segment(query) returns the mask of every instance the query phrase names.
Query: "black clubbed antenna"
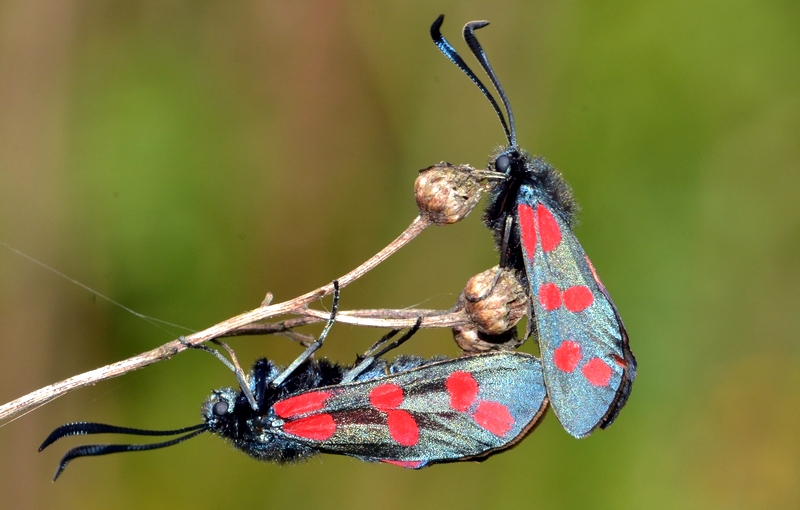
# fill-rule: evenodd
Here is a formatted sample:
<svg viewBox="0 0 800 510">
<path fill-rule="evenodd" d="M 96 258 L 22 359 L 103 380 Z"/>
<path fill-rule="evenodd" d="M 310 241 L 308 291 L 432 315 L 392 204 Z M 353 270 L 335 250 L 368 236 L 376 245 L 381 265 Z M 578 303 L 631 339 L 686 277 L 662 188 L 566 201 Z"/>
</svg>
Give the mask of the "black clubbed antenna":
<svg viewBox="0 0 800 510">
<path fill-rule="evenodd" d="M 63 456 L 53 478 L 53 482 L 57 479 L 70 461 L 76 458 L 86 456 L 96 456 L 122 452 L 152 450 L 171 446 L 182 442 L 198 435 L 209 429 L 205 423 L 174 430 L 150 430 L 120 427 L 98 423 L 84 422 L 63 425 L 52 432 L 39 448 L 40 452 L 48 446 L 61 438 L 76 435 L 81 435 L 107 433 L 114 433 L 147 436 L 168 436 L 187 433 L 186 435 L 167 441 L 159 443 L 141 444 L 124 444 L 84 445 L 71 449 Z"/>
<path fill-rule="evenodd" d="M 509 101 L 481 46 L 473 31 L 482 28 L 488 25 L 489 21 L 474 21 L 466 24 L 463 30 L 463 36 L 469 47 L 494 85 L 505 106 L 510 127 L 510 138 L 509 142 L 511 146 L 516 146 L 516 136 L 514 118 Z"/>
<path fill-rule="evenodd" d="M 491 93 L 464 61 L 453 47 L 442 35 L 440 31 L 445 16 L 442 13 L 433 23 L 430 29 L 430 33 L 433 41 L 443 54 L 465 73 L 479 88 L 492 105 L 501 123 L 508 141 L 511 146 L 516 146 L 516 138 L 513 123 L 513 117 L 510 117 L 511 121 L 511 128 L 510 130 L 501 109 Z M 510 109 L 501 88 L 498 89 L 510 115 Z M 493 74 L 487 71 L 497 89 L 498 85 Z M 481 23 L 488 24 L 488 22 L 472 22 L 475 23 Z"/>
</svg>

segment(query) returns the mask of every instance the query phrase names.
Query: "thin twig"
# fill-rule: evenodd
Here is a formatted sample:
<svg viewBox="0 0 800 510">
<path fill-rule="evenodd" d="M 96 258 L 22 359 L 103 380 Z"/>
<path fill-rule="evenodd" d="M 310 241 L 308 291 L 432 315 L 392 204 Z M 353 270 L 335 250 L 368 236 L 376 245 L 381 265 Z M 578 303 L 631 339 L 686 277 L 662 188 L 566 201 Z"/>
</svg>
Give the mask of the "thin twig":
<svg viewBox="0 0 800 510">
<path fill-rule="evenodd" d="M 336 321 L 353 325 L 396 329 L 413 326 L 417 319 L 421 317 L 427 320 L 424 327 L 453 327 L 462 325 L 469 322 L 468 318 L 457 308 L 446 310 L 412 309 L 365 309 L 340 311 Z M 316 341 L 316 337 L 294 331 L 293 328 L 324 321 L 328 319 L 330 313 L 307 309 L 304 316 L 273 323 L 252 324 L 226 333 L 225 337 L 268 335 L 274 334 L 285 337 L 303 346 L 307 347 Z"/>
<path fill-rule="evenodd" d="M 116 377 L 160 361 L 168 359 L 188 347 L 179 340 L 174 340 L 159 347 L 132 357 L 67 379 L 32 392 L 0 407 L 0 423 L 4 423 L 14 418 L 31 411 L 73 390 L 95 384 L 100 381 Z M 265 304 L 253 310 L 226 320 L 202 331 L 186 336 L 184 341 L 194 345 L 199 345 L 212 339 L 229 335 L 232 331 L 249 326 L 258 321 L 288 314 L 317 317 L 317 312 L 307 309 L 309 304 L 332 293 L 334 286 L 330 283 L 317 289 L 282 303 L 269 305 L 270 296 L 265 300 Z M 382 250 L 353 270 L 338 278 L 339 286 L 344 287 L 361 277 L 381 263 L 413 239 L 432 223 L 428 219 L 418 216 L 404 232 Z M 351 316 L 336 319 L 339 321 L 357 325 L 378 326 L 378 320 Z M 398 319 L 394 321 L 388 321 L 387 327 L 394 328 L 412 326 L 415 320 Z M 430 327 L 441 317 L 435 317 L 429 322 L 423 321 L 423 327 Z"/>
<path fill-rule="evenodd" d="M 307 348 L 317 340 L 317 337 L 311 335 L 305 334 L 290 330 L 284 331 L 277 334 L 293 341 L 305 348 Z"/>
<path fill-rule="evenodd" d="M 397 329 L 414 327 L 419 317 L 423 317 L 420 328 L 431 328 L 452 327 L 465 324 L 467 319 L 463 311 L 457 310 L 448 311 L 428 310 L 433 314 L 426 315 L 423 310 L 416 311 L 410 310 L 359 310 L 351 312 L 340 312 L 336 319 L 337 322 L 360 326 Z M 307 309 L 302 314 L 315 317 L 319 320 L 326 320 L 329 316 L 329 312 Z M 401 312 L 396 316 L 392 316 L 392 312 Z M 374 311 L 374 316 L 368 313 Z"/>
<path fill-rule="evenodd" d="M 419 317 L 428 318 L 424 327 L 451 327 L 465 323 L 463 315 L 458 313 L 458 309 L 442 310 L 408 308 L 406 309 L 364 309 L 341 311 L 337 317 L 337 322 L 361 326 L 395 328 L 412 327 Z M 329 312 L 306 309 L 303 316 L 274 323 L 258 324 L 251 324 L 226 333 L 225 337 L 257 335 L 280 334 L 286 333 L 297 327 L 320 322 L 328 319 Z"/>
</svg>

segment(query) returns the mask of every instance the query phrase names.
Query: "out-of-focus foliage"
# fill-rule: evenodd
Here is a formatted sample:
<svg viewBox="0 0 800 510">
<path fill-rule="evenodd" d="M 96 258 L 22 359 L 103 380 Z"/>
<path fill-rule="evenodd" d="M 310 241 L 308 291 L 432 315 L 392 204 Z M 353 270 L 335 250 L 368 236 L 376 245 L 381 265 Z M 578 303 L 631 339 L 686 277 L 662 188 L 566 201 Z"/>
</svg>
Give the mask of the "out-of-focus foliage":
<svg viewBox="0 0 800 510">
<path fill-rule="evenodd" d="M 269 290 L 281 301 L 314 288 L 358 265 L 398 234 L 417 214 L 411 192 L 417 170 L 442 160 L 481 166 L 503 136 L 492 110 L 472 84 L 434 48 L 426 31 L 439 12 L 447 13 L 443 32 L 464 52 L 459 29 L 469 19 L 491 20 L 478 34 L 515 108 L 520 144 L 556 164 L 573 186 L 583 211 L 577 232 L 625 319 L 640 369 L 629 403 L 612 427 L 579 442 L 563 432 L 552 414 L 519 446 L 482 464 L 445 465 L 417 472 L 330 456 L 283 468 L 254 462 L 209 435 L 166 450 L 75 461 L 55 486 L 49 480 L 61 452 L 84 441 L 69 438 L 38 455 L 35 448 L 51 429 L 68 421 L 93 420 L 137 427 L 174 428 L 199 422 L 199 404 L 211 388 L 235 384 L 231 374 L 208 355 L 190 352 L 134 374 L 71 394 L 0 429 L 0 495 L 6 508 L 252 508 L 307 506 L 333 508 L 795 508 L 800 506 L 800 312 L 800 3 L 776 1 L 474 2 L 37 2 L 0 4 L 0 238 L 141 313 L 199 329 L 258 305 Z M 7 251 L 0 251 L 0 402 L 8 401 L 36 388 L 160 345 L 181 332 L 155 328 Z M 497 262 L 490 235 L 475 213 L 460 224 L 432 229 L 342 294 L 342 307 L 450 307 L 468 278 Z M 336 325 L 323 354 L 346 363 L 384 332 Z M 233 342 L 243 361 L 264 354 L 287 363 L 300 349 L 283 338 L 246 338 Z M 402 348 L 404 352 L 457 355 L 448 333 L 425 331 Z"/>
</svg>

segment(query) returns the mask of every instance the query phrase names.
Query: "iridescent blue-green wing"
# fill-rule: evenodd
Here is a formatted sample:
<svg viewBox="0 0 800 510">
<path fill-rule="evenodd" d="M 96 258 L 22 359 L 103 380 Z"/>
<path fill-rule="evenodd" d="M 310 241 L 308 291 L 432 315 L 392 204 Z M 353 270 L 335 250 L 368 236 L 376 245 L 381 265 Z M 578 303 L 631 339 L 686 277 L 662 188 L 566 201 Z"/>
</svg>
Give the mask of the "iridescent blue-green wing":
<svg viewBox="0 0 800 510">
<path fill-rule="evenodd" d="M 274 414 L 283 422 L 277 433 L 324 452 L 358 457 L 364 460 L 385 462 L 416 469 L 436 463 L 480 459 L 513 446 L 531 430 L 545 411 L 547 404 L 540 361 L 533 356 L 514 352 L 497 352 L 430 363 L 413 369 L 371 380 L 326 387 L 299 394 L 278 402 L 273 407 Z"/>
<path fill-rule="evenodd" d="M 628 337 L 617 310 L 578 241 L 564 220 L 539 199 L 533 189 L 523 186 L 520 191 L 517 208 L 519 232 L 531 298 L 531 314 L 540 346 L 545 383 L 553 409 L 565 429 L 574 437 L 585 437 L 596 428 L 609 425 L 626 402 L 636 373 L 636 362 L 628 344 Z"/>
</svg>

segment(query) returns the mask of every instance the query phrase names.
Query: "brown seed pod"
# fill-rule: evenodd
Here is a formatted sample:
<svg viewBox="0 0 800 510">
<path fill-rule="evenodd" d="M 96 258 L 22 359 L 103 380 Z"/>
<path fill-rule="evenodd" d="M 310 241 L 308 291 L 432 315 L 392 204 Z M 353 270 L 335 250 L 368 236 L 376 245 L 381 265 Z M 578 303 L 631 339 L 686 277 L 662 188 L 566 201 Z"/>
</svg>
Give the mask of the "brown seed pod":
<svg viewBox="0 0 800 510">
<path fill-rule="evenodd" d="M 480 332 L 474 324 L 457 326 L 452 329 L 454 340 L 462 351 L 469 353 L 477 353 L 495 350 L 511 350 L 515 349 L 524 343 L 525 339 L 517 337 L 516 328 L 513 328 L 499 335 L 491 335 Z"/>
<path fill-rule="evenodd" d="M 469 324 L 453 328 L 454 339 L 461 349 L 467 352 L 484 352 L 490 350 L 504 350 L 516 348 L 524 342 L 525 338 L 517 338 L 515 325 L 527 311 L 528 298 L 513 272 L 496 266 L 471 278 L 459 299 L 459 307 L 463 309 L 471 321 Z"/>
<path fill-rule="evenodd" d="M 446 162 L 442 162 L 421 171 L 415 182 L 415 198 L 421 215 L 437 225 L 451 224 L 459 221 L 468 215 L 480 199 L 483 188 L 477 171 L 468 165 L 453 165 Z"/>
<path fill-rule="evenodd" d="M 463 294 L 465 311 L 481 332 L 493 335 L 499 334 L 507 331 L 515 325 L 527 311 L 528 299 L 525 291 L 512 271 L 495 267 L 481 273 L 470 279 L 465 287 Z"/>
</svg>

